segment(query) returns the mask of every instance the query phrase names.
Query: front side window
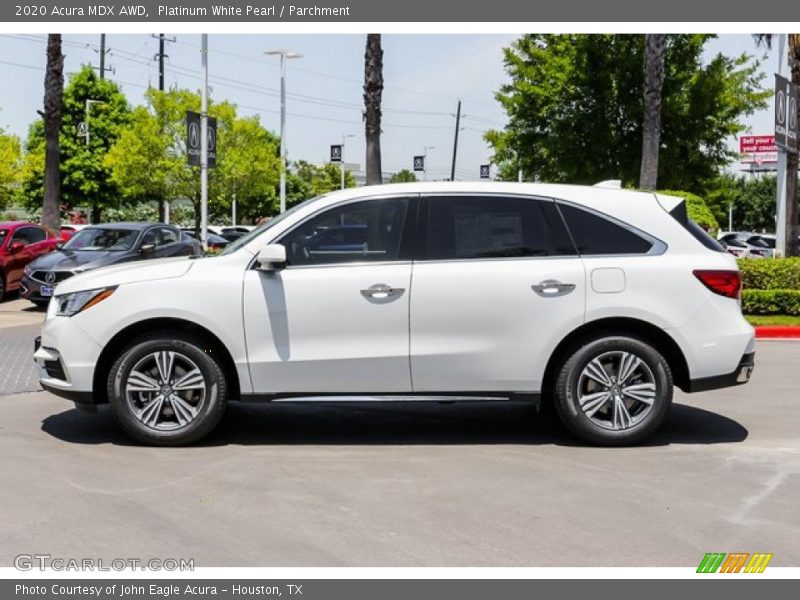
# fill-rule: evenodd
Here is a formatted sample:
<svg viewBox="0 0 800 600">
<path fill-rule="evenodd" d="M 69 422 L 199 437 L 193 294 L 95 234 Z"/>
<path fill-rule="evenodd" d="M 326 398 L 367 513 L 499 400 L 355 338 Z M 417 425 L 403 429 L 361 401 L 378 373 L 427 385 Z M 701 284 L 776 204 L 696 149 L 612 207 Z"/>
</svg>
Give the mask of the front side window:
<svg viewBox="0 0 800 600">
<path fill-rule="evenodd" d="M 575 255 L 575 251 L 553 201 L 522 197 L 480 196 L 450 197 L 430 197 L 428 213 L 427 258 L 433 260 L 529 257 L 566 256 Z"/>
<path fill-rule="evenodd" d="M 646 254 L 654 244 L 636 233 L 603 217 L 568 204 L 559 203 L 559 207 L 580 254 L 589 255 Z"/>
<path fill-rule="evenodd" d="M 125 251 L 130 250 L 133 246 L 139 233 L 138 230 L 117 228 L 93 228 L 95 227 L 82 230 L 74 235 L 63 247 L 64 250 L 81 251 Z"/>
<path fill-rule="evenodd" d="M 44 230 L 37 227 L 23 227 L 15 232 L 12 238 L 12 242 L 20 242 L 26 245 L 36 243 L 46 239 L 46 234 Z"/>
<path fill-rule="evenodd" d="M 358 202 L 332 208 L 309 219 L 287 234 L 279 241 L 286 247 L 288 264 L 297 266 L 357 262 L 374 262 L 399 260 L 403 226 L 408 202 L 403 198 L 393 198 Z"/>
</svg>

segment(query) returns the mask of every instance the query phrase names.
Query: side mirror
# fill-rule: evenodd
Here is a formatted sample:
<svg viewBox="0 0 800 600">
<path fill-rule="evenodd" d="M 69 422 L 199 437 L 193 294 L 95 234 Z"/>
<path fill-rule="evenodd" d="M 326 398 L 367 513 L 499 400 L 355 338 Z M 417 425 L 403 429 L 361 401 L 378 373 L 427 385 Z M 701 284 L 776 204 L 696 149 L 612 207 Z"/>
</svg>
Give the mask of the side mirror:
<svg viewBox="0 0 800 600">
<path fill-rule="evenodd" d="M 273 271 L 281 269 L 286 266 L 286 250 L 284 246 L 280 244 L 268 244 L 258 254 L 257 259 L 258 269 L 262 271 Z"/>
<path fill-rule="evenodd" d="M 156 249 L 156 245 L 152 243 L 147 243 L 149 244 L 143 244 L 140 249 L 141 254 L 147 254 L 152 252 Z"/>
<path fill-rule="evenodd" d="M 60 250 L 64 247 L 65 243 L 64 241 L 57 243 L 54 248 L 56 250 Z"/>
<path fill-rule="evenodd" d="M 12 254 L 16 253 L 24 249 L 25 245 L 24 243 L 17 241 L 10 243 L 9 250 L 9 252 Z"/>
</svg>

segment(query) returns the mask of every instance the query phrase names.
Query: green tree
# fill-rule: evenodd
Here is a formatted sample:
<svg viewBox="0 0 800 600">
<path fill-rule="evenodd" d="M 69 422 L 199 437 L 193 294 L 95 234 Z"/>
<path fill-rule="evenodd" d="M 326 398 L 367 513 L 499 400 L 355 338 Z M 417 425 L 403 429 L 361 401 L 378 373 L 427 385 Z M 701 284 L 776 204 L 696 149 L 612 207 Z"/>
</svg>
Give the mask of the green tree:
<svg viewBox="0 0 800 600">
<path fill-rule="evenodd" d="M 401 183 L 414 182 L 418 181 L 416 175 L 411 171 L 407 169 L 402 170 L 397 172 L 392 175 L 389 181 L 391 183 Z"/>
<path fill-rule="evenodd" d="M 340 166 L 330 163 L 320 166 L 301 160 L 294 162 L 287 178 L 287 206 L 292 206 L 309 198 L 330 192 L 341 188 L 341 175 Z M 345 171 L 345 188 L 355 187 L 356 183 L 355 179 L 350 171 Z"/>
<path fill-rule="evenodd" d="M 21 146 L 19 138 L 15 136 L 7 134 L 0 128 L 0 209 L 4 209 L 11 201 L 15 193 L 14 188 L 19 184 L 21 173 Z"/>
<path fill-rule="evenodd" d="M 639 179 L 642 155 L 644 41 L 641 35 L 536 35 L 525 35 L 504 51 L 506 68 L 511 80 L 495 95 L 510 118 L 504 131 L 487 131 L 486 138 L 494 150 L 493 162 L 499 164 L 501 178 L 512 179 L 520 166 L 528 178 L 534 175 L 544 180 L 589 184 L 608 179 L 621 179 L 625 185 L 634 186 Z M 736 156 L 726 145 L 729 137 L 744 130 L 741 118 L 765 106 L 770 92 L 760 89 L 763 77 L 758 61 L 745 54 L 732 58 L 719 55 L 703 66 L 703 48 L 712 35 L 669 35 L 667 41 L 664 79 L 661 94 L 661 129 L 658 174 L 659 187 L 701 192 L 718 171 Z"/>
<path fill-rule="evenodd" d="M 111 179 L 109 171 L 104 162 L 106 154 L 117 138 L 121 129 L 130 121 L 130 110 L 127 100 L 114 81 L 99 78 L 88 64 L 72 75 L 63 93 L 63 104 L 59 134 L 60 175 L 61 179 L 60 202 L 62 211 L 77 206 L 90 206 L 92 210 L 92 221 L 100 221 L 103 208 L 118 205 L 121 199 L 119 190 Z M 43 121 L 36 121 L 31 125 L 26 143 L 26 164 L 23 170 L 22 198 L 29 209 L 42 204 L 43 193 L 45 136 Z M 88 143 L 83 126 L 88 126 Z"/>
<path fill-rule="evenodd" d="M 121 132 L 117 141 L 107 154 L 105 164 L 110 170 L 112 180 L 130 201 L 166 200 L 173 201 L 184 199 L 193 202 L 196 228 L 200 226 L 200 181 L 198 168 L 186 165 L 186 111 L 199 111 L 200 99 L 197 93 L 186 90 L 157 91 L 149 90 L 146 94 L 148 106 L 135 108 L 129 125 Z M 217 167 L 209 169 L 209 217 L 223 221 L 229 213 L 234 191 L 242 215 L 246 218 L 274 212 L 280 170 L 276 137 L 261 126 L 257 118 L 237 118 L 235 105 L 224 102 L 209 104 L 209 114 L 217 119 Z"/>
<path fill-rule="evenodd" d="M 725 173 L 716 179 L 706 197 L 707 204 L 719 222 L 726 230 L 728 226 L 728 208 L 733 205 L 733 225 L 736 230 L 759 231 L 774 232 L 776 227 L 776 177 L 771 175 L 760 176 L 752 178 Z"/>
</svg>

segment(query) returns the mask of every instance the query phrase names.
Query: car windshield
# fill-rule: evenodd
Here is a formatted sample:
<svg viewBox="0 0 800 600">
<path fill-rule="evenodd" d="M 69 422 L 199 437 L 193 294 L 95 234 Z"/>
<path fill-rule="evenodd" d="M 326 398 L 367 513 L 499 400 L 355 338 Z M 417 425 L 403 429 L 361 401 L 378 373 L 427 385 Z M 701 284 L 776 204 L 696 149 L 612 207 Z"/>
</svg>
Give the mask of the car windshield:
<svg viewBox="0 0 800 600">
<path fill-rule="evenodd" d="M 220 256 L 231 254 L 252 241 L 263 233 L 289 216 L 301 209 L 325 197 L 325 195 L 320 195 L 307 200 L 293 207 L 282 214 L 274 217 L 254 229 L 245 235 L 228 244 L 223 251 L 217 255 Z"/>
<path fill-rule="evenodd" d="M 132 249 L 138 236 L 138 231 L 134 229 L 111 228 L 91 227 L 83 230 L 77 233 L 64 244 L 63 249 L 77 251 L 126 251 Z"/>
</svg>

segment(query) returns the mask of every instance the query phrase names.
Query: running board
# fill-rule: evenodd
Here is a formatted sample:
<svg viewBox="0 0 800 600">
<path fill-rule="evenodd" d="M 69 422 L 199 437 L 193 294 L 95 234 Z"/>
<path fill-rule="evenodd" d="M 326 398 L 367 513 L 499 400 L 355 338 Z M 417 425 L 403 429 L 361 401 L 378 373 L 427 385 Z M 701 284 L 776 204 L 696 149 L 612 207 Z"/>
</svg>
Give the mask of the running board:
<svg viewBox="0 0 800 600">
<path fill-rule="evenodd" d="M 458 393 L 415 394 L 403 395 L 399 394 L 391 395 L 369 394 L 298 393 L 274 395 L 270 394 L 242 394 L 240 399 L 244 402 L 306 403 L 376 402 L 418 402 L 441 403 L 468 402 L 503 401 L 525 401 L 538 403 L 540 398 L 538 394 L 503 393 L 499 392 L 475 393 L 458 392 Z"/>
</svg>

